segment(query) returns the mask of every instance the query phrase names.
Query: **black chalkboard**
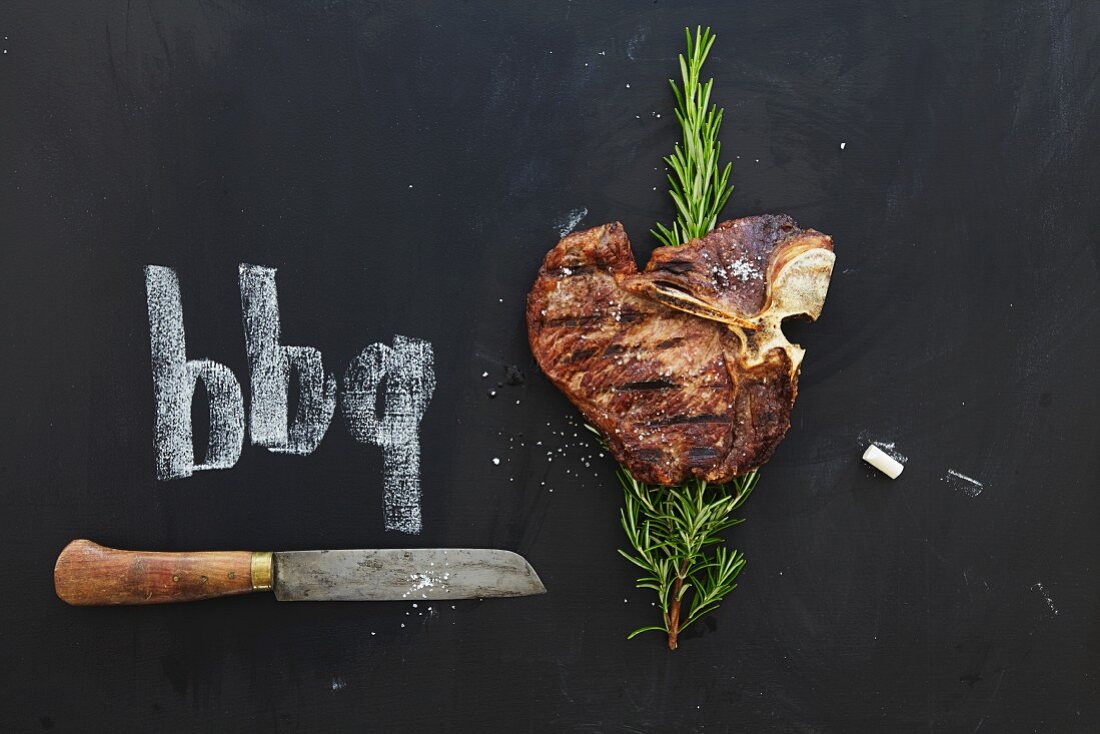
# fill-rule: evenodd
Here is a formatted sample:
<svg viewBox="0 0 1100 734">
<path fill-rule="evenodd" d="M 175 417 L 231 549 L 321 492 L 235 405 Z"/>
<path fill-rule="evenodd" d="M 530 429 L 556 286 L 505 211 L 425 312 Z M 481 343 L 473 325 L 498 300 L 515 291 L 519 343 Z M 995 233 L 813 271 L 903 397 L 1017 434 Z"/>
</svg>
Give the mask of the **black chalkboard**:
<svg viewBox="0 0 1100 734">
<path fill-rule="evenodd" d="M 909 732 L 1068 732 L 1100 729 L 1098 414 L 1100 222 L 1100 8 L 1094 2 L 670 3 L 324 2 L 36 2 L 0 7 L 0 315 L 7 354 L 2 363 L 0 634 L 5 651 L 0 726 L 4 731 Z M 654 246 L 648 228 L 672 217 L 660 163 L 678 137 L 668 89 L 685 24 L 714 27 L 714 99 L 728 109 L 723 139 L 736 186 L 727 217 L 781 211 L 836 238 L 837 266 L 822 319 L 793 331 L 807 351 L 792 427 L 730 539 L 749 556 L 739 589 L 671 655 L 658 637 L 623 639 L 655 614 L 622 558 L 614 466 L 581 430 L 573 407 L 536 371 L 526 343 L 522 303 L 542 256 L 566 227 L 622 220 L 641 258 Z M 179 275 L 189 358 L 209 357 L 233 371 L 249 395 L 237 271 L 242 262 L 277 269 L 283 343 L 315 347 L 338 376 L 365 346 L 407 336 L 431 342 L 437 387 L 421 424 L 422 533 L 384 530 L 381 450 L 354 440 L 338 416 L 313 454 L 279 454 L 246 443 L 235 467 L 162 482 L 155 477 L 153 390 L 144 267 L 162 265 Z M 51 569 L 58 550 L 77 536 L 122 548 L 164 549 L 494 546 L 524 553 L 550 589 L 545 597 L 438 605 L 430 614 L 408 604 L 280 604 L 268 595 L 146 608 L 69 608 L 54 597 Z M 891 443 L 909 462 L 893 483 L 859 461 L 869 442 Z M 522 385 L 504 380 L 510 365 L 523 373 Z"/>
</svg>

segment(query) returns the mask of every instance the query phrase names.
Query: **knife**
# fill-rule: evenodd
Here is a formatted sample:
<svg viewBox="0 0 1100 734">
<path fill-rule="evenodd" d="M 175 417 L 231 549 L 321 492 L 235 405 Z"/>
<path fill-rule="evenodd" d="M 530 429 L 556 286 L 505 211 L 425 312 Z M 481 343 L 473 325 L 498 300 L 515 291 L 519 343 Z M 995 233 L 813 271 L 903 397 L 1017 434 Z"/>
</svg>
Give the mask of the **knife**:
<svg viewBox="0 0 1100 734">
<path fill-rule="evenodd" d="M 54 570 L 55 590 L 59 598 L 71 605 L 86 606 L 153 604 L 188 601 L 271 590 L 279 601 L 386 601 L 508 597 L 538 594 L 547 592 L 533 568 L 522 556 L 505 550 L 468 548 L 323 550 L 276 552 L 229 551 L 184 552 L 156 552 L 116 550 L 83 539 L 70 542 L 59 555 Z"/>
</svg>

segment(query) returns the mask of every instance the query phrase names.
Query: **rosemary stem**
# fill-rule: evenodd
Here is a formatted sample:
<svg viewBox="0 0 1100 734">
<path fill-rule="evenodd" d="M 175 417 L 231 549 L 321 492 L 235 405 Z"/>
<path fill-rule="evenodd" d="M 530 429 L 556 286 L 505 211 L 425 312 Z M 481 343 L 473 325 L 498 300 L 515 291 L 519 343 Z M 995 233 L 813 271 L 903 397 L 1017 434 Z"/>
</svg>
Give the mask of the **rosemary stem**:
<svg viewBox="0 0 1100 734">
<path fill-rule="evenodd" d="M 667 625 L 668 635 L 668 650 L 676 650 L 678 646 L 678 638 L 680 626 L 681 592 L 688 569 L 688 562 L 686 559 L 681 562 L 672 589 L 671 609 Z"/>
</svg>

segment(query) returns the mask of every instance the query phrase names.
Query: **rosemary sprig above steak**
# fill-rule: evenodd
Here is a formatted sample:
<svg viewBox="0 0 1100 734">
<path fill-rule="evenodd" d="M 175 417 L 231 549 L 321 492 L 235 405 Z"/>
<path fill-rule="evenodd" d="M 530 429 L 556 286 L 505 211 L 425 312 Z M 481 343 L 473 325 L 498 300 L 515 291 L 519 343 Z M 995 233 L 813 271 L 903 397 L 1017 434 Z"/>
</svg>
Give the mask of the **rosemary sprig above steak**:
<svg viewBox="0 0 1100 734">
<path fill-rule="evenodd" d="M 720 169 L 721 145 L 717 138 L 725 111 L 709 103 L 714 79 L 701 83 L 701 70 L 715 39 L 709 28 L 702 30 L 697 27 L 694 39 L 689 29 L 685 29 L 687 56 L 679 55 L 682 87 L 678 87 L 674 80 L 669 80 L 677 105 L 675 112 L 684 140 L 675 146 L 673 155 L 663 158 L 669 167 L 670 194 L 677 208 L 677 216 L 671 228 L 658 223 L 652 233 L 665 245 L 675 247 L 705 234 L 714 228 L 719 214 L 732 193 L 733 187 L 729 182 L 732 162 Z"/>
</svg>

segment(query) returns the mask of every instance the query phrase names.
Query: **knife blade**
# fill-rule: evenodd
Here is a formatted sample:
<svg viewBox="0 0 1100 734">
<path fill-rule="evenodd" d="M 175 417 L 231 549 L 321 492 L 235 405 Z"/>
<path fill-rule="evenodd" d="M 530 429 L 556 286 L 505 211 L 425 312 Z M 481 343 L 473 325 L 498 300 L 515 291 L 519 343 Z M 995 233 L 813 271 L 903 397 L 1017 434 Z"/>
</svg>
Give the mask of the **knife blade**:
<svg viewBox="0 0 1100 734">
<path fill-rule="evenodd" d="M 545 593 L 545 588 L 532 566 L 521 556 L 505 550 L 456 548 L 328 550 L 273 552 L 232 551 L 164 552 L 116 550 L 85 540 L 73 540 L 60 554 L 54 568 L 55 591 L 60 599 L 72 605 L 85 606 L 149 604 L 190 601 L 246 593 L 272 590 L 279 601 L 381 601 L 511 597 Z"/>
<path fill-rule="evenodd" d="M 278 552 L 274 554 L 274 594 L 281 601 L 369 601 L 506 597 L 544 593 L 545 589 L 534 570 L 523 557 L 509 551 L 489 549 L 382 549 L 378 550 L 349 550 Z"/>
</svg>

